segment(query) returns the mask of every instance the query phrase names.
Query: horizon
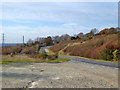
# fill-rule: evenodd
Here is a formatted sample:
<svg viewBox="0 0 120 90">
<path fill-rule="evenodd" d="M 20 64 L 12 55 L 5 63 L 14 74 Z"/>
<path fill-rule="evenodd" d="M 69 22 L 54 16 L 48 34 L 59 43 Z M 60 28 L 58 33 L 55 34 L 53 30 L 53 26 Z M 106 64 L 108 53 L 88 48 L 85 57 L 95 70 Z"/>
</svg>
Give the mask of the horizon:
<svg viewBox="0 0 120 90">
<path fill-rule="evenodd" d="M 118 27 L 118 3 L 116 2 L 71 2 L 54 2 L 56 3 L 50 2 L 38 2 L 40 3 L 26 2 L 18 3 L 14 2 L 10 2 L 8 3 L 4 2 L 2 6 L 3 14 L 2 20 L 3 24 L 2 26 L 3 28 L 3 32 L 5 35 L 5 43 L 22 43 L 22 36 L 25 36 L 25 43 L 30 39 L 34 39 L 38 37 L 43 37 L 61 35 L 65 34 L 72 35 L 77 34 L 81 32 L 85 33 L 83 34 L 90 32 L 91 29 L 96 28 L 100 31 L 101 30 L 105 28 L 116 27 L 114 28 Z"/>
</svg>

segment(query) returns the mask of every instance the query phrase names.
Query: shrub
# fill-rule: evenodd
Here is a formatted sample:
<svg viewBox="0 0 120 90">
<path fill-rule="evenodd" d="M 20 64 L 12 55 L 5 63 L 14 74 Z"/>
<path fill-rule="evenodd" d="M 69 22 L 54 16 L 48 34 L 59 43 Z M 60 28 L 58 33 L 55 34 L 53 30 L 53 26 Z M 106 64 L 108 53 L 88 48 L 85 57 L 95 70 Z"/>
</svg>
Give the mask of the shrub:
<svg viewBox="0 0 120 90">
<path fill-rule="evenodd" d="M 118 59 L 119 52 L 118 48 L 119 50 L 119 46 L 114 45 L 110 44 L 108 44 L 105 49 L 103 53 L 102 59 L 109 61 L 110 59 L 110 61 L 114 59 L 112 58 Z"/>
<path fill-rule="evenodd" d="M 107 28 L 99 32 L 101 35 L 107 34 L 108 30 Z"/>
<path fill-rule="evenodd" d="M 104 44 L 104 41 L 102 40 L 100 40 L 95 43 L 97 44 L 95 45 L 100 46 Z"/>
<path fill-rule="evenodd" d="M 34 47 L 25 47 L 24 49 L 24 53 L 27 54 L 31 54 L 36 53 L 36 48 Z"/>
<path fill-rule="evenodd" d="M 92 36 L 88 36 L 88 40 L 92 39 L 93 37 Z"/>
<path fill-rule="evenodd" d="M 13 53 L 11 53 L 10 56 L 13 57 Z"/>
<path fill-rule="evenodd" d="M 7 47 L 2 50 L 2 54 L 6 54 L 5 55 L 13 53 L 13 54 L 18 53 L 20 53 L 22 50 L 23 49 L 19 46 L 15 46 L 17 47 Z"/>
<path fill-rule="evenodd" d="M 40 53 L 38 56 L 38 58 L 46 59 L 48 56 L 46 53 Z"/>
<path fill-rule="evenodd" d="M 50 60 L 54 60 L 58 58 L 58 56 L 54 55 L 48 55 L 48 59 Z"/>
<path fill-rule="evenodd" d="M 113 53 L 114 57 L 114 61 L 115 59 L 116 61 L 120 59 L 120 50 L 116 49 Z"/>
</svg>

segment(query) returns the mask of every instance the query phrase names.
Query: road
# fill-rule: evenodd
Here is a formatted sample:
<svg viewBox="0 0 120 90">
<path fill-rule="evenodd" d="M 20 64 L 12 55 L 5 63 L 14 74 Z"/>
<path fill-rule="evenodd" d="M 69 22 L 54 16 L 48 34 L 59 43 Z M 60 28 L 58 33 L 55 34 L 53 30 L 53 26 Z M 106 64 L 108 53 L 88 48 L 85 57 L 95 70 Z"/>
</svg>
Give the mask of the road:
<svg viewBox="0 0 120 90">
<path fill-rule="evenodd" d="M 118 63 L 106 62 L 100 61 L 90 60 L 79 57 L 69 56 L 58 56 L 61 57 L 70 58 L 72 60 L 69 62 L 77 63 L 82 62 L 86 63 L 99 65 L 111 67 L 118 68 Z"/>
<path fill-rule="evenodd" d="M 70 62 L 78 63 L 81 62 L 85 62 L 86 63 L 99 65 L 113 67 L 118 68 L 118 63 L 105 62 L 101 61 L 90 60 L 79 57 L 69 56 L 58 56 L 61 57 L 70 58 L 72 60 Z M 49 53 L 48 48 L 50 48 L 50 46 L 46 47 L 44 47 L 42 48 L 43 52 L 44 52 Z M 46 51 L 47 49 L 47 52 Z"/>
</svg>

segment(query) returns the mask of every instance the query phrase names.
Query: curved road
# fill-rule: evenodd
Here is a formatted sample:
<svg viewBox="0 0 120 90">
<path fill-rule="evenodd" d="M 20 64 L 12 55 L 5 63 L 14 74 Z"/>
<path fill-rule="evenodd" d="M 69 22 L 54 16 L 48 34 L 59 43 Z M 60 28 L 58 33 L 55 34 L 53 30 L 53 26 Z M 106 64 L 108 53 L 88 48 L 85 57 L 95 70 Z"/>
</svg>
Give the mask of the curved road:
<svg viewBox="0 0 120 90">
<path fill-rule="evenodd" d="M 58 57 L 63 57 L 71 59 L 70 63 L 71 62 L 76 63 L 82 62 L 92 64 L 100 65 L 112 67 L 118 68 L 118 65 L 120 64 L 116 63 L 109 62 L 97 61 L 90 59 L 92 60 L 90 60 L 78 57 L 72 56 L 60 56 Z M 48 47 L 43 47 L 42 49 L 45 53 L 45 49 L 49 50 L 47 49 L 51 47 L 52 46 L 46 46 Z M 50 51 L 46 52 L 46 53 L 50 53 L 48 52 Z"/>
<path fill-rule="evenodd" d="M 112 67 L 118 68 L 119 64 L 118 63 L 106 62 L 100 61 L 90 60 L 78 57 L 70 56 L 60 56 L 58 57 L 63 57 L 71 59 L 70 63 L 71 62 L 76 63 L 82 62 L 92 64 L 100 65 Z"/>
</svg>

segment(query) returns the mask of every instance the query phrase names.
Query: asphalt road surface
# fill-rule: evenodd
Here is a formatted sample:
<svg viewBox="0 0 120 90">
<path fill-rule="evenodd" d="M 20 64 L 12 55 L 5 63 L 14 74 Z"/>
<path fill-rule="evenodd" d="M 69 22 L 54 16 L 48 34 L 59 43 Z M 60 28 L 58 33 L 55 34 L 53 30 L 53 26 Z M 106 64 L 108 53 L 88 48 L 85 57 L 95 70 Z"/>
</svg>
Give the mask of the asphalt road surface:
<svg viewBox="0 0 120 90">
<path fill-rule="evenodd" d="M 118 68 L 119 63 L 118 65 L 118 63 L 108 62 L 98 61 L 85 59 L 83 58 L 71 56 L 58 56 L 61 57 L 70 58 L 72 60 L 69 62 L 77 63 L 82 62 L 86 63 L 99 65 L 113 67 Z"/>
</svg>

